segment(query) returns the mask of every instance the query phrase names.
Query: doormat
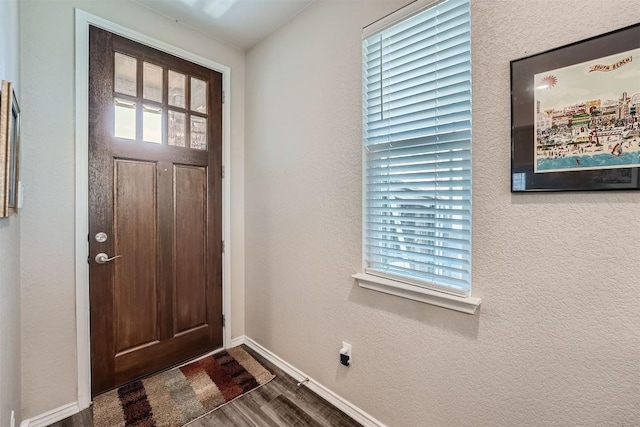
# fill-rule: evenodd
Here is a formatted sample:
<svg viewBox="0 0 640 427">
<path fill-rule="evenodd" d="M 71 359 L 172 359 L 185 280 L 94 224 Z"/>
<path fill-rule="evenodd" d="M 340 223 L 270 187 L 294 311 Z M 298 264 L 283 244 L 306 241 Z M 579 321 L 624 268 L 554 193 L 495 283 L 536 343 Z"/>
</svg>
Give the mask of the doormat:
<svg viewBox="0 0 640 427">
<path fill-rule="evenodd" d="M 180 427 L 272 380 L 275 376 L 239 346 L 216 354 L 180 367 L 165 371 L 150 377 L 132 382 L 96 397 L 93 403 L 93 417 L 94 427 Z"/>
</svg>

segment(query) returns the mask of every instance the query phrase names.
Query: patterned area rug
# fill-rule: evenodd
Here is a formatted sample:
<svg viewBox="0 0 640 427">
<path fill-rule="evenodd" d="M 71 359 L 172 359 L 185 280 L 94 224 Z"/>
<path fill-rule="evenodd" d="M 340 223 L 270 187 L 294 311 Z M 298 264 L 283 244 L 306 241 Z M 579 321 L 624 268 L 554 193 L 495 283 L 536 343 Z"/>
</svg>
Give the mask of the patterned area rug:
<svg viewBox="0 0 640 427">
<path fill-rule="evenodd" d="M 151 377 L 133 382 L 94 398 L 93 411 L 94 427 L 180 427 L 234 399 L 270 381 L 275 377 L 239 346 L 191 363 L 187 365 L 157 374 Z"/>
</svg>

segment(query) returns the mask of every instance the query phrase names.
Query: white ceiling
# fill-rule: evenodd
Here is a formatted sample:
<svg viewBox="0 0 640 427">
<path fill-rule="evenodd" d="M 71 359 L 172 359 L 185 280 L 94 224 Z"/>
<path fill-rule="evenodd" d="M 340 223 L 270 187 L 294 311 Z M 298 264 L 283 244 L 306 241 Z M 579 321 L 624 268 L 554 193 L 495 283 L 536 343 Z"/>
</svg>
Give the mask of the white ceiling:
<svg viewBox="0 0 640 427">
<path fill-rule="evenodd" d="M 241 49 L 249 49 L 263 39 L 312 3 L 315 0 L 132 0 L 163 15 L 180 22 L 190 27 Z"/>
</svg>

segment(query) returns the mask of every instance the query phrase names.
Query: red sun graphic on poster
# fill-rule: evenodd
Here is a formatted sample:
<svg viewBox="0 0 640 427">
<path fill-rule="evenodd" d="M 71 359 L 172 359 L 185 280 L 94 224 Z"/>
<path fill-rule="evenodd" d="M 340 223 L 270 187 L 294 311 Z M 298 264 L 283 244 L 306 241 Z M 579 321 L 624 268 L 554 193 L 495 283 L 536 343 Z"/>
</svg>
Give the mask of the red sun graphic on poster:
<svg viewBox="0 0 640 427">
<path fill-rule="evenodd" d="M 547 75 L 541 80 L 540 84 L 546 88 L 550 88 L 556 85 L 556 84 L 558 80 L 554 75 Z"/>
</svg>

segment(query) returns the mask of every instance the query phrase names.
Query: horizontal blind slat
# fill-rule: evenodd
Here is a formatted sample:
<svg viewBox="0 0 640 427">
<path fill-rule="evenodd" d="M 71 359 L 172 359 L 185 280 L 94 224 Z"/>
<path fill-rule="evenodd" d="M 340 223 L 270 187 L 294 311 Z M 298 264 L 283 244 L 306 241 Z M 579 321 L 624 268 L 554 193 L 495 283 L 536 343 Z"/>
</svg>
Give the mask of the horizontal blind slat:
<svg viewBox="0 0 640 427">
<path fill-rule="evenodd" d="M 470 150 L 451 151 L 447 157 L 443 154 L 439 155 L 437 153 L 415 154 L 411 156 L 407 156 L 395 155 L 402 152 L 399 149 L 392 157 L 390 152 L 390 157 L 384 158 L 377 152 L 375 158 L 367 159 L 369 168 L 399 166 L 422 164 L 438 164 L 439 167 L 444 168 L 448 165 L 450 167 L 455 167 L 459 166 L 459 162 L 472 159 Z M 462 163 L 463 166 L 471 163 Z"/>
<path fill-rule="evenodd" d="M 376 234 L 368 237 L 386 239 L 400 236 L 411 237 L 415 237 L 424 240 L 430 240 L 439 238 L 450 239 L 449 243 L 456 245 L 466 245 L 465 241 L 470 237 L 470 228 L 464 229 L 455 229 L 430 226 L 426 223 L 419 223 L 412 225 L 412 221 L 406 219 L 404 224 L 400 223 L 376 222 L 370 218 L 365 223 L 366 229 Z M 460 246 L 453 246 L 459 249 Z"/>
<path fill-rule="evenodd" d="M 463 289 L 468 286 L 467 283 L 469 275 L 455 274 L 458 272 L 447 271 L 438 267 L 440 266 L 433 266 L 429 268 L 421 268 L 422 266 L 411 265 L 408 263 L 403 263 L 399 261 L 388 263 L 383 260 L 374 260 L 367 269 L 372 269 L 394 273 L 406 274 L 410 277 L 409 273 L 413 273 L 412 276 L 419 279 L 445 285 L 459 287 Z"/>
<path fill-rule="evenodd" d="M 409 263 L 421 267 L 425 270 L 429 267 L 436 265 L 444 271 L 462 276 L 467 275 L 467 270 L 470 263 L 463 260 L 459 260 L 461 262 L 453 262 L 458 260 L 453 260 L 449 258 L 427 255 L 422 255 L 407 251 L 401 251 L 385 250 L 381 248 L 370 248 L 367 252 L 371 257 L 373 261 L 389 260 L 401 263 Z"/>
<path fill-rule="evenodd" d="M 396 264 L 388 263 L 383 260 L 378 259 L 372 261 L 370 267 L 380 269 L 387 268 L 391 271 L 401 271 L 406 274 L 412 272 L 416 277 L 434 281 L 437 283 L 444 283 L 462 287 L 467 285 L 466 280 L 469 276 L 469 274 L 456 274 L 458 271 L 451 271 L 440 266 L 416 266 L 415 263 L 411 267 L 401 261 L 396 261 Z M 448 279 L 445 281 L 441 280 L 443 279 Z"/>
<path fill-rule="evenodd" d="M 389 142 L 378 144 L 368 144 L 366 147 L 369 153 L 376 151 L 383 151 L 415 147 L 436 144 L 445 144 L 451 142 L 466 141 L 470 141 L 471 137 L 470 129 L 463 130 L 446 133 L 439 133 L 411 139 L 407 139 L 400 141 Z"/>
<path fill-rule="evenodd" d="M 449 85 L 441 86 L 429 85 L 429 87 L 422 87 L 418 90 L 421 95 L 416 95 L 413 90 L 403 90 L 402 94 L 398 94 L 392 98 L 388 96 L 383 104 L 379 102 L 370 103 L 366 105 L 367 121 L 365 125 L 368 130 L 372 127 L 380 120 L 384 123 L 391 126 L 394 125 L 395 118 L 408 113 L 426 111 L 430 112 L 430 118 L 436 118 L 436 113 L 439 113 L 439 109 L 444 109 L 451 106 L 457 106 L 462 109 L 469 109 L 468 106 L 471 100 L 471 88 L 470 83 L 460 76 L 456 76 L 456 81 Z M 467 76 L 470 74 L 465 72 Z"/>
<path fill-rule="evenodd" d="M 468 24 L 463 23 L 457 25 L 445 34 L 438 35 L 434 33 L 429 37 L 407 44 L 384 44 L 382 51 L 376 51 L 368 52 L 364 60 L 364 64 L 365 68 L 376 72 L 384 72 L 396 69 L 406 63 L 411 62 L 423 56 L 430 56 L 440 52 L 446 55 L 448 50 L 468 42 L 470 30 Z M 380 60 L 380 56 L 385 61 L 381 70 L 375 70 L 376 62 Z"/>
<path fill-rule="evenodd" d="M 469 222 L 460 222 L 452 220 L 451 222 L 437 221 L 429 221 L 429 218 L 419 218 L 422 220 L 416 223 L 420 225 L 420 230 L 427 232 L 431 231 L 431 232 L 444 234 L 445 232 L 448 236 L 463 237 L 470 237 L 470 229 Z M 400 217 L 391 217 L 387 215 L 377 215 L 370 212 L 368 226 L 373 229 L 378 229 L 382 232 L 384 228 L 390 228 L 393 224 L 385 221 L 391 221 L 398 220 Z M 402 229 L 402 225 L 398 223 L 395 225 Z"/>
<path fill-rule="evenodd" d="M 445 254 L 445 251 L 437 250 L 440 248 L 434 246 L 430 247 L 428 245 L 412 246 L 410 242 L 394 241 L 396 242 L 387 242 L 387 245 L 382 245 L 368 244 L 367 249 L 370 253 L 381 256 L 389 256 L 398 259 L 410 260 L 419 263 L 427 264 L 436 262 L 441 263 L 450 263 L 456 266 L 455 268 L 464 268 L 470 265 L 470 260 L 469 253 L 462 250 L 458 253 L 451 251 Z"/>
<path fill-rule="evenodd" d="M 412 284 L 428 289 L 435 290 L 465 297 L 470 295 L 470 291 L 466 282 L 462 281 L 455 282 L 450 280 L 445 277 L 438 277 L 438 280 L 432 280 L 433 274 L 415 272 L 412 274 L 411 270 L 404 271 L 394 268 L 393 270 L 389 267 L 383 265 L 381 269 L 370 266 L 364 270 L 369 274 L 376 275 Z"/>
<path fill-rule="evenodd" d="M 457 214 L 452 214 L 445 217 L 443 213 L 434 209 L 429 209 L 421 208 L 423 209 L 402 208 L 380 207 L 369 207 L 369 215 L 374 217 L 386 215 L 405 213 L 409 213 L 425 215 L 434 215 L 428 219 L 430 219 L 436 223 L 442 223 L 459 224 L 466 228 L 470 228 L 470 217 L 465 215 Z"/>
<path fill-rule="evenodd" d="M 470 172 L 469 168 L 471 164 L 470 159 L 471 158 L 445 162 L 443 161 L 435 161 L 427 163 L 407 164 L 389 164 L 389 162 L 381 162 L 377 165 L 373 165 L 367 168 L 367 173 L 372 175 L 377 174 L 383 174 L 388 173 L 392 174 L 397 173 L 410 173 L 423 171 L 430 172 L 438 170 L 439 171 L 457 171 L 461 174 L 466 173 L 470 178 Z"/>
<path fill-rule="evenodd" d="M 391 84 L 386 84 L 386 81 L 381 82 L 373 82 L 373 87 L 366 93 L 370 106 L 374 106 L 393 101 L 396 102 L 405 98 L 416 96 L 423 93 L 427 93 L 437 97 L 442 97 L 447 95 L 446 89 L 450 87 L 457 90 L 449 91 L 453 93 L 463 91 L 468 91 L 470 87 L 470 68 L 467 60 L 446 69 L 441 73 L 436 69 L 425 74 L 398 81 Z M 386 97 L 383 101 L 382 97 Z"/>
<path fill-rule="evenodd" d="M 424 128 L 417 127 L 395 132 L 389 135 L 380 135 L 367 137 L 371 144 L 377 144 L 381 142 L 396 141 L 425 137 L 438 134 L 440 132 L 444 133 L 449 132 L 470 129 L 471 125 L 471 120 L 450 120 L 452 121 L 442 122 L 430 123 L 431 126 Z"/>
<path fill-rule="evenodd" d="M 387 230 L 381 230 L 371 227 L 367 227 L 366 231 L 370 232 L 370 237 L 384 239 L 388 236 L 392 236 L 398 238 L 413 238 L 420 241 L 421 243 L 427 245 L 434 244 L 450 244 L 453 249 L 463 249 L 469 246 L 468 239 L 466 238 L 461 238 L 437 236 L 431 236 L 416 234 L 416 232 L 421 232 L 424 230 L 411 230 L 408 226 L 402 229 L 406 232 Z"/>
<path fill-rule="evenodd" d="M 389 256 L 383 256 L 371 253 L 367 254 L 373 258 L 372 260 L 373 266 L 377 262 L 381 264 L 385 264 L 406 269 L 410 268 L 415 270 L 433 274 L 437 271 L 439 275 L 459 280 L 463 280 L 469 277 L 469 274 L 465 272 L 465 268 L 458 268 L 441 265 L 433 264 L 425 262 L 423 263 L 408 259 L 396 258 Z"/>
<path fill-rule="evenodd" d="M 440 256 L 457 258 L 455 257 L 461 257 L 469 261 L 471 255 L 470 248 L 465 248 L 437 246 L 427 243 L 420 242 L 413 238 L 412 241 L 402 241 L 371 237 L 366 238 L 367 246 L 376 246 L 380 247 L 391 244 L 401 244 L 409 248 L 415 248 L 416 251 L 421 250 L 429 250 L 433 251 L 436 247 Z"/>
<path fill-rule="evenodd" d="M 470 104 L 471 100 L 454 100 L 448 103 L 446 99 L 444 104 L 430 108 L 414 111 L 409 111 L 404 114 L 395 114 L 395 111 L 390 111 L 387 120 L 376 121 L 369 123 L 366 130 L 369 135 L 375 136 L 383 134 L 382 132 L 391 130 L 394 134 L 409 129 L 415 129 L 437 125 L 442 123 L 467 122 L 471 120 Z"/>
<path fill-rule="evenodd" d="M 470 230 L 468 230 L 436 227 L 419 224 L 414 226 L 405 224 L 397 224 L 369 221 L 368 221 L 366 226 L 370 229 L 382 233 L 388 231 L 395 234 L 410 235 L 440 237 L 456 240 L 462 240 L 470 238 Z M 408 223 L 412 221 L 404 221 Z M 415 233 L 423 233 L 422 235 Z"/>
<path fill-rule="evenodd" d="M 367 183 L 366 186 L 367 191 L 372 193 L 383 197 L 392 193 L 399 192 L 411 192 L 411 194 L 418 194 L 423 193 L 429 195 L 446 195 L 450 197 L 470 195 L 471 185 L 467 180 L 467 185 L 457 184 L 453 181 L 448 181 L 443 183 L 439 181 L 431 181 L 427 182 L 416 182 L 394 183 Z"/>
<path fill-rule="evenodd" d="M 461 177 L 461 171 L 457 170 L 445 170 L 447 171 L 438 170 L 435 168 L 422 168 L 416 172 L 400 174 L 389 174 L 388 169 L 384 168 L 374 169 L 367 169 L 366 184 L 396 184 L 403 183 L 424 182 L 429 183 L 436 182 L 440 182 L 444 184 L 455 184 L 460 183 L 461 185 L 470 186 L 470 174 Z"/>
<path fill-rule="evenodd" d="M 470 54 L 464 52 L 448 52 L 444 54 L 440 53 L 434 57 L 421 57 L 415 61 L 409 64 L 403 69 L 395 70 L 395 73 L 387 73 L 381 83 L 380 68 L 365 71 L 365 85 L 364 92 L 368 97 L 373 98 L 379 97 L 381 86 L 385 87 L 385 95 L 387 92 L 387 88 L 418 79 L 425 80 L 433 79 L 433 74 L 438 72 L 438 75 L 454 74 L 462 69 L 470 68 Z"/>
<path fill-rule="evenodd" d="M 440 22 L 445 23 L 461 14 L 469 14 L 468 5 L 463 4 L 466 2 L 454 1 L 449 1 L 438 5 L 438 9 L 429 9 L 419 13 L 388 29 L 381 31 L 383 35 L 393 36 L 396 41 L 399 42 L 418 33 L 426 27 L 433 26 Z M 379 37 L 379 33 L 364 40 L 363 44 L 367 50 L 379 49 L 380 44 Z"/>
</svg>

